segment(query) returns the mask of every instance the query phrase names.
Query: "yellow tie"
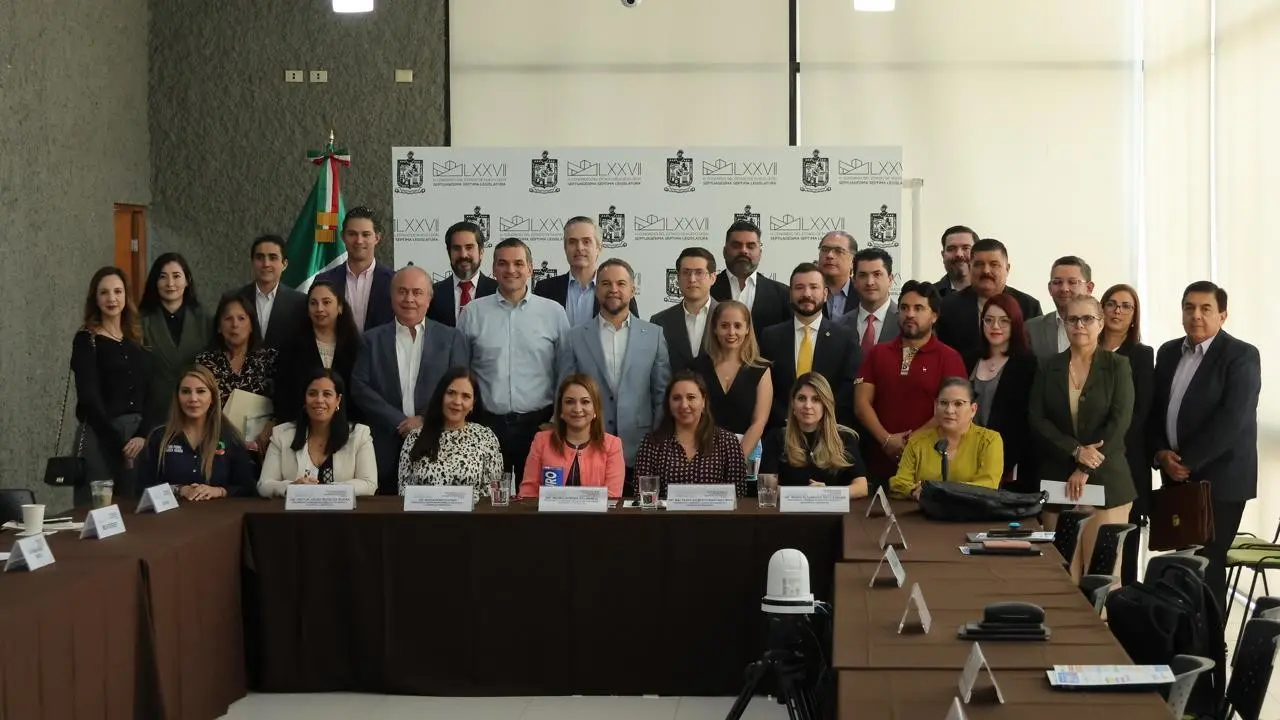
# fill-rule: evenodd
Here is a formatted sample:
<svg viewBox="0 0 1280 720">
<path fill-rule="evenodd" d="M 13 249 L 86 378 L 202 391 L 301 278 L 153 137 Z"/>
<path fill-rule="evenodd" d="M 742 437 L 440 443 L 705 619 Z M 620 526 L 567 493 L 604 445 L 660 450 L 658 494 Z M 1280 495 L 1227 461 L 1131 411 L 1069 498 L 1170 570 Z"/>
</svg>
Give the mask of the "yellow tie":
<svg viewBox="0 0 1280 720">
<path fill-rule="evenodd" d="M 798 377 L 812 370 L 813 354 L 813 344 L 810 335 L 810 327 L 806 326 L 803 328 L 804 334 L 799 349 L 796 365 L 796 373 Z"/>
</svg>

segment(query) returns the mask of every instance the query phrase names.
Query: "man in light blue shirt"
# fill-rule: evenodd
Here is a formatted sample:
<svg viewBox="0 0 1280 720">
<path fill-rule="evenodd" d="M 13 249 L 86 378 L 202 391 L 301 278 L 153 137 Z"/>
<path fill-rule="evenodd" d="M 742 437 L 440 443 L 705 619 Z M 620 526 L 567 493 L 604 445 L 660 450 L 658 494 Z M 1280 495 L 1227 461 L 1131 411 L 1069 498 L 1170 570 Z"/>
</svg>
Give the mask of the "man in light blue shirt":
<svg viewBox="0 0 1280 720">
<path fill-rule="evenodd" d="M 552 301 L 529 292 L 528 285 L 532 270 L 532 256 L 529 247 L 518 238 L 507 238 L 494 248 L 492 275 L 499 283 L 499 293 L 473 300 L 459 320 L 458 328 L 466 339 L 471 351 L 471 367 L 480 380 L 479 396 L 485 411 L 480 420 L 492 429 L 500 442 L 506 469 L 513 469 L 517 478 L 523 477 L 524 462 L 538 428 L 551 418 L 556 392 L 556 383 L 569 363 L 566 336 L 570 327 L 564 308 Z"/>
<path fill-rule="evenodd" d="M 596 297 L 596 268 L 602 244 L 596 222 L 585 216 L 576 216 L 566 221 L 563 230 L 564 251 L 569 267 L 568 272 L 541 280 L 535 284 L 533 291 L 535 295 L 552 300 L 564 308 L 570 326 L 575 327 L 589 322 L 599 313 L 599 304 Z M 631 315 L 638 315 L 638 307 L 633 297 L 630 306 Z"/>
</svg>

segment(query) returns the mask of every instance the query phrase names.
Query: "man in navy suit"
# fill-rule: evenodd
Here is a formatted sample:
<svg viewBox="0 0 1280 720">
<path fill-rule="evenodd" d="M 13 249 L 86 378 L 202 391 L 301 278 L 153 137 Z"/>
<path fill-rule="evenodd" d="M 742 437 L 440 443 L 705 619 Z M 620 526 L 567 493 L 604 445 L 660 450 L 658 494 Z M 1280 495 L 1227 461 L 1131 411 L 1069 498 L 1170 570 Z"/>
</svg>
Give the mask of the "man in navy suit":
<svg viewBox="0 0 1280 720">
<path fill-rule="evenodd" d="M 1186 336 L 1162 344 L 1156 356 L 1153 397 L 1148 420 L 1148 439 L 1155 450 L 1153 466 L 1161 471 L 1162 483 L 1210 481 L 1215 535 L 1198 553 L 1210 560 L 1204 576 L 1224 610 L 1227 605 L 1225 557 L 1237 532 L 1247 501 L 1256 497 L 1258 476 L 1257 411 L 1261 386 L 1260 354 L 1256 347 L 1221 330 L 1227 316 L 1227 292 L 1211 282 L 1199 281 L 1187 286 L 1182 299 L 1182 321 Z"/>
<path fill-rule="evenodd" d="M 391 282 L 394 272 L 391 268 L 380 266 L 375 262 L 374 251 L 382 237 L 381 228 L 373 212 L 368 207 L 360 206 L 349 211 L 343 219 L 342 236 L 347 252 L 347 261 L 342 265 L 318 274 L 316 279 L 332 283 L 337 294 L 343 297 L 352 313 L 357 327 L 361 332 L 391 322 L 395 316 L 391 304 Z"/>
<path fill-rule="evenodd" d="M 555 301 L 564 308 L 571 327 L 590 321 L 599 313 L 599 303 L 596 296 L 596 272 L 598 259 L 602 246 L 596 223 L 587 216 L 575 216 L 566 222 L 563 229 L 564 249 L 569 268 L 569 272 L 536 282 L 533 289 L 535 295 Z M 638 306 L 633 296 L 629 306 L 631 315 L 638 315 Z"/>
<path fill-rule="evenodd" d="M 428 318 L 451 327 L 456 327 L 458 314 L 474 299 L 494 294 L 498 287 L 496 281 L 480 272 L 485 240 L 481 226 L 469 221 L 454 223 L 446 232 L 445 238 L 452 276 L 433 284 L 433 299 L 427 313 Z"/>
</svg>

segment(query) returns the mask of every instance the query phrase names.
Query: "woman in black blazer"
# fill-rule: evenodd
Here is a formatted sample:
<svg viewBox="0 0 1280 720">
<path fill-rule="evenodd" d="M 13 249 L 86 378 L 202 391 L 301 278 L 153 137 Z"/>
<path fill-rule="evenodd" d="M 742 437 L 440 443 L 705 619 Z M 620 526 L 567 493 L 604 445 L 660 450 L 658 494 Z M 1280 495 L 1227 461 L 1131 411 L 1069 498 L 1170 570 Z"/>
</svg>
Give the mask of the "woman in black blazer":
<svg viewBox="0 0 1280 720">
<path fill-rule="evenodd" d="M 1040 478 L 1067 483 L 1067 498 L 1079 499 L 1087 485 L 1104 487 L 1103 506 L 1088 507 L 1093 516 L 1081 526 L 1075 557 L 1070 559 L 1073 579 L 1078 577 L 1082 567 L 1091 557 L 1100 525 L 1126 522 L 1136 494 L 1125 451 L 1125 438 L 1130 426 L 1134 402 L 1133 380 L 1128 359 L 1098 347 L 1099 330 L 1102 324 L 1102 305 L 1092 296 L 1079 296 L 1069 301 L 1065 320 L 1070 349 L 1042 360 L 1032 387 L 1028 418 L 1040 448 Z M 1046 529 L 1054 529 L 1060 507 L 1046 507 L 1043 516 Z"/>
<path fill-rule="evenodd" d="M 1140 342 L 1140 303 L 1135 289 L 1125 283 L 1111 286 L 1102 296 L 1104 318 L 1100 347 L 1129 358 L 1134 386 L 1134 407 L 1130 427 L 1125 440 L 1126 454 L 1137 496 L 1130 511 L 1128 522 L 1143 527 L 1149 514 L 1152 485 L 1152 472 L 1150 460 L 1154 453 L 1147 445 L 1145 428 L 1152 401 L 1154 381 L 1154 349 Z M 1138 556 L 1142 540 L 1141 531 L 1135 531 L 1126 536 L 1121 569 L 1121 584 L 1131 584 L 1137 580 Z"/>
<path fill-rule="evenodd" d="M 987 300 L 981 311 L 982 337 L 979 353 L 965 359 L 967 367 L 973 368 L 970 375 L 978 405 L 978 413 L 974 420 L 977 425 L 999 432 L 1005 449 L 1001 487 L 1021 492 L 1038 492 L 1040 479 L 1036 467 L 1036 455 L 1029 428 L 1027 411 L 1031 388 L 1037 369 L 1037 362 L 1030 350 L 1021 309 L 1013 296 L 1001 294 Z"/>
<path fill-rule="evenodd" d="M 341 377 L 345 387 L 350 387 L 351 375 L 360 346 L 360 338 L 349 305 L 328 281 L 317 281 L 310 286 L 307 295 L 308 320 L 295 329 L 281 350 L 275 383 L 275 396 L 273 402 L 277 423 L 299 421 L 307 385 L 313 376 L 311 371 L 318 368 L 329 370 Z M 348 404 L 348 419 L 352 422 L 360 422 L 360 411 L 354 404 Z M 272 427 L 265 429 L 268 441 Z"/>
</svg>

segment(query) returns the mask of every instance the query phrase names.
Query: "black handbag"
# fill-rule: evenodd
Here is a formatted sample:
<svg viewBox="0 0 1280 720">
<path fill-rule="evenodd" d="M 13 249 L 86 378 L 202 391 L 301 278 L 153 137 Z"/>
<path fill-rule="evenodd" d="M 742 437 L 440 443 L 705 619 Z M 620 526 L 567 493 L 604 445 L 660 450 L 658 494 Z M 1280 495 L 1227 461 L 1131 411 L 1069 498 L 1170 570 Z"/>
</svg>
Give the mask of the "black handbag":
<svg viewBox="0 0 1280 720">
<path fill-rule="evenodd" d="M 83 456 L 84 430 L 79 431 L 75 454 L 68 456 L 56 456 L 60 449 L 73 370 L 69 369 L 64 393 L 64 397 L 61 405 L 54 451 L 55 455 L 47 460 L 44 476 L 44 484 L 55 487 L 74 487 L 83 485 L 86 481 L 87 463 Z M 90 341 L 96 352 L 96 345 L 91 332 Z"/>
<path fill-rule="evenodd" d="M 1033 517 L 1039 514 L 1047 497 L 1045 493 L 1019 493 L 1006 490 L 996 490 L 964 483 L 928 481 L 923 483 L 919 500 L 920 509 L 925 516 L 932 520 L 952 522 L 974 522 L 1018 520 Z"/>
</svg>

